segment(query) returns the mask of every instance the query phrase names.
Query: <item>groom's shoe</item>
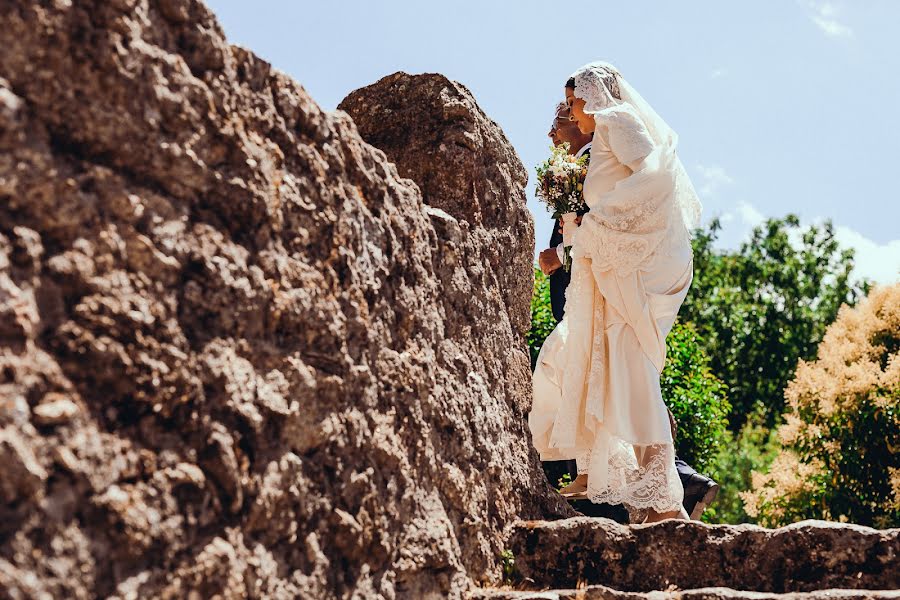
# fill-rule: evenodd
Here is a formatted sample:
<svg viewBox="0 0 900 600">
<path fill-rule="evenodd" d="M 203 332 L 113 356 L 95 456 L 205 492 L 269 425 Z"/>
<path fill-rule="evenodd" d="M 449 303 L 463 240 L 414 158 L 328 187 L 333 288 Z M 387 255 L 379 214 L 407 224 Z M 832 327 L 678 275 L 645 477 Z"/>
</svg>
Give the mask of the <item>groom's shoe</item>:
<svg viewBox="0 0 900 600">
<path fill-rule="evenodd" d="M 684 498 L 683 503 L 685 510 L 689 513 L 691 520 L 699 520 L 704 511 L 714 500 L 719 492 L 720 486 L 715 481 L 696 472 L 682 479 L 682 483 L 684 488 Z"/>
</svg>

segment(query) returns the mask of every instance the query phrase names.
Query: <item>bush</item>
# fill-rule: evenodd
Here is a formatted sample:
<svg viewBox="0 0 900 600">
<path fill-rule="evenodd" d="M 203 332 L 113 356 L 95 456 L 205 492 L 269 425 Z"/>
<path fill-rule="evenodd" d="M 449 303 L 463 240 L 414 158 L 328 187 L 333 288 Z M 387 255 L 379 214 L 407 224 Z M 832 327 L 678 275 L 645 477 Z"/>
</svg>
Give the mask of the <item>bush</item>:
<svg viewBox="0 0 900 600">
<path fill-rule="evenodd" d="M 724 384 L 712 374 L 709 365 L 710 360 L 704 351 L 695 329 L 689 324 L 676 323 L 666 340 L 667 346 L 666 364 L 661 375 L 662 396 L 679 424 L 676 439 L 676 449 L 679 457 L 702 473 L 709 468 L 722 443 L 728 422 L 727 417 L 730 411 Z"/>
<path fill-rule="evenodd" d="M 727 523 L 736 524 L 756 521 L 746 513 L 740 493 L 751 488 L 752 472 L 767 470 L 781 447 L 775 430 L 768 429 L 764 424 L 764 417 L 760 411 L 751 416 L 736 435 L 730 431 L 725 432 L 718 452 L 707 474 L 720 484 L 720 491 L 714 503 L 704 512 L 702 520 L 709 523 Z"/>
<path fill-rule="evenodd" d="M 532 371 L 535 367 L 538 354 L 543 343 L 547 336 L 552 332 L 556 325 L 556 321 L 552 313 L 550 297 L 549 279 L 540 269 L 535 268 L 535 280 L 531 304 L 532 325 L 527 337 L 531 357 Z"/>
<path fill-rule="evenodd" d="M 752 490 L 742 494 L 747 513 L 767 526 L 776 526 L 807 518 L 818 518 L 852 522 L 883 528 L 900 526 L 900 354 L 900 284 L 875 289 L 857 308 L 842 307 L 835 322 L 829 327 L 819 348 L 816 362 L 801 361 L 785 393 L 787 411 L 778 433 L 784 447 L 767 472 L 753 474 Z"/>
</svg>

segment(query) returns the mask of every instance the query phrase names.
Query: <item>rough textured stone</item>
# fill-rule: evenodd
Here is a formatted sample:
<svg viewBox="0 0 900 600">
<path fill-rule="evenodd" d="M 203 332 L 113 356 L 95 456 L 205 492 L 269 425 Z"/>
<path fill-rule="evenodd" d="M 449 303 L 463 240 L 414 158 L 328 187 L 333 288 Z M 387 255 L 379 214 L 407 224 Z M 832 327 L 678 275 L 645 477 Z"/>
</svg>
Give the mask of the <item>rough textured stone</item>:
<svg viewBox="0 0 900 600">
<path fill-rule="evenodd" d="M 668 521 L 656 524 L 624 526 L 608 519 L 577 517 L 554 521 L 523 522 L 514 528 L 509 544 L 515 556 L 515 566 L 519 577 L 533 589 L 570 587 L 579 582 L 603 585 L 621 591 L 646 592 L 670 588 L 689 589 L 722 586 L 738 590 L 781 593 L 813 591 L 840 588 L 863 590 L 900 590 L 900 529 L 877 530 L 862 526 L 818 521 L 804 521 L 778 529 L 767 529 L 752 525 L 709 525 L 698 522 Z"/>
<path fill-rule="evenodd" d="M 523 167 L 505 138 L 464 87 L 440 76 L 395 74 L 353 94 L 341 106 L 353 114 L 322 112 L 301 87 L 247 51 L 227 44 L 212 14 L 195 0 L 9 0 L 0 4 L 0 438 L 0 589 L 4 597 L 117 598 L 461 598 L 478 584 L 500 585 L 500 555 L 513 519 L 557 518 L 575 514 L 548 486 L 529 441 L 525 418 L 531 394 L 525 339 L 529 313 L 533 228 L 525 207 Z M 881 532 L 848 525 L 802 524 L 781 530 L 675 523 L 629 528 L 601 520 L 581 519 L 520 526 L 512 535 L 517 567 L 536 585 L 565 587 L 601 580 L 625 592 L 595 587 L 558 597 L 620 597 L 630 591 L 720 585 L 763 590 L 897 586 L 897 530 Z M 773 597 L 697 588 L 680 594 L 690 598 Z M 875 593 L 833 592 L 840 598 L 886 597 Z"/>
<path fill-rule="evenodd" d="M 524 187 L 528 178 L 514 150 L 499 127 L 480 110 L 470 91 L 462 85 L 438 74 L 412 76 L 401 72 L 386 77 L 374 84 L 351 93 L 339 106 L 353 118 L 364 140 L 383 151 L 397 166 L 400 175 L 414 180 L 421 189 L 425 202 L 448 213 L 457 220 L 466 237 L 438 236 L 444 255 L 457 260 L 448 262 L 444 280 L 456 285 L 449 288 L 445 300 L 473 318 L 457 326 L 482 329 L 489 324 L 478 321 L 479 315 L 496 311 L 497 298 L 479 297 L 460 287 L 475 277 L 481 277 L 484 288 L 498 291 L 514 331 L 528 332 L 530 325 L 530 305 L 524 305 L 520 299 L 531 296 L 534 278 L 521 275 L 533 266 L 534 231 L 532 219 L 525 207 Z M 472 346 L 471 353 L 480 353 L 489 359 L 500 358 L 504 365 L 518 359 L 511 351 L 507 341 L 484 337 Z M 509 396 L 530 402 L 530 388 L 506 391 Z M 448 270 L 464 268 L 468 278 Z M 498 388 L 493 394 L 505 393 Z"/>
<path fill-rule="evenodd" d="M 11 426 L 0 429 L 0 465 L 2 465 L 3 476 L 0 480 L 0 501 L 10 505 L 21 500 L 27 501 L 39 495 L 48 476 L 46 471 L 38 461 L 32 449 L 24 437 Z"/>
<path fill-rule="evenodd" d="M 656 591 L 643 593 L 637 592 L 622 592 L 608 587 L 592 585 L 577 589 L 552 590 L 533 592 L 510 590 L 475 590 L 466 596 L 467 600 L 827 600 L 891 600 L 900 598 L 900 591 L 881 590 L 883 591 L 832 589 L 811 592 L 803 592 L 779 594 L 773 593 L 740 591 L 722 587 L 681 590 Z"/>
<path fill-rule="evenodd" d="M 36 406 L 32 412 L 34 421 L 37 425 L 57 425 L 69 422 L 76 416 L 79 410 L 78 406 L 70 399 L 60 394 L 52 393 Z"/>
<path fill-rule="evenodd" d="M 91 597 L 460 597 L 473 581 L 498 582 L 504 529 L 515 519 L 573 515 L 547 485 L 527 438 L 529 363 L 525 345 L 531 280 L 532 225 L 525 209 L 523 168 L 505 138 L 462 87 L 440 78 L 403 76 L 405 103 L 424 114 L 438 147 L 426 151 L 431 164 L 398 155 L 406 180 L 384 154 L 363 141 L 350 117 L 322 112 L 301 87 L 247 51 L 227 44 L 215 19 L 201 3 L 187 0 L 48 1 L 11 0 L 0 5 L 0 459 L 14 467 L 0 472 L 0 588 L 16 596 Z"/>
</svg>

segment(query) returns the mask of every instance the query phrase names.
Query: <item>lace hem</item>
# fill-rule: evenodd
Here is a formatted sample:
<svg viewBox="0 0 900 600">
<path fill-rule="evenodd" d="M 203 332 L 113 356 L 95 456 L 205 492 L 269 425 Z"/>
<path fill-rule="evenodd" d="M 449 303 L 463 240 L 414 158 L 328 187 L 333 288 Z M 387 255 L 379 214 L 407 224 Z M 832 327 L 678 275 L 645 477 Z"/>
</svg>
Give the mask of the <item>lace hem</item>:
<svg viewBox="0 0 900 600">
<path fill-rule="evenodd" d="M 576 456 L 578 475 L 585 473 L 589 476 L 587 495 L 592 503 L 623 504 L 628 511 L 631 522 L 641 522 L 650 508 L 660 513 L 681 510 L 684 492 L 675 466 L 673 445 L 668 443 L 634 446 L 622 440 L 605 436 L 607 439 L 600 439 L 593 449 L 579 452 Z"/>
</svg>

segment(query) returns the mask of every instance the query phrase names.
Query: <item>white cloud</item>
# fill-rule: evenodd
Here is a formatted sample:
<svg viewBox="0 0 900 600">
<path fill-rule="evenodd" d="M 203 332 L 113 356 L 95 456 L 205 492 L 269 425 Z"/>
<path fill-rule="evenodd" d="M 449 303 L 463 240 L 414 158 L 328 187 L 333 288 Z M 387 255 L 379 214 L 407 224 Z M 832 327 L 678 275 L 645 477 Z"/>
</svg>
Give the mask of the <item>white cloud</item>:
<svg viewBox="0 0 900 600">
<path fill-rule="evenodd" d="M 855 277 L 866 278 L 884 284 L 900 282 L 900 239 L 881 244 L 877 243 L 854 230 L 844 226 L 835 226 L 835 237 L 842 247 L 855 249 L 854 263 L 855 261 L 854 273 Z"/>
<path fill-rule="evenodd" d="M 721 67 L 713 70 L 710 74 L 710 79 L 717 79 L 728 75 L 728 69 L 724 68 L 725 67 Z"/>
<path fill-rule="evenodd" d="M 744 201 L 740 201 L 738 205 L 738 211 L 741 217 L 742 223 L 748 226 L 753 227 L 760 224 L 765 220 L 765 216 L 754 206 L 748 202 Z"/>
<path fill-rule="evenodd" d="M 819 0 L 807 0 L 806 4 L 811 11 L 810 18 L 828 37 L 845 38 L 853 36 L 853 30 L 843 23 L 838 20 L 838 10 L 835 5 L 831 2 Z"/>
<path fill-rule="evenodd" d="M 706 166 L 698 163 L 697 169 L 702 179 L 702 184 L 699 190 L 702 196 L 714 196 L 721 187 L 732 184 L 734 181 L 721 166 Z"/>
<path fill-rule="evenodd" d="M 881 244 L 846 226 L 835 225 L 834 230 L 836 239 L 842 248 L 852 248 L 855 252 L 853 278 L 864 278 L 883 284 L 900 282 L 900 239 Z M 717 216 L 724 227 L 715 246 L 721 249 L 734 249 L 743 241 L 748 240 L 753 228 L 765 222 L 766 217 L 757 207 L 742 199 Z M 701 183 L 698 189 L 702 198 L 715 196 L 722 187 L 733 184 L 734 180 L 722 167 L 714 165 L 710 166 L 699 164 L 695 166 Z M 791 231 L 791 243 L 799 246 L 802 242 L 802 232 Z M 824 218 L 818 217 L 811 222 L 819 225 L 824 222 Z"/>
<path fill-rule="evenodd" d="M 834 225 L 834 236 L 841 249 L 854 249 L 854 268 L 851 279 L 868 279 L 878 283 L 887 284 L 900 282 L 900 239 L 895 240 L 880 244 L 868 238 L 861 233 L 849 227 L 840 225 Z M 792 231 L 790 235 L 791 244 L 796 247 L 802 245 L 802 231 Z M 812 225 L 822 225 L 825 220 L 822 216 L 810 220 Z"/>
<path fill-rule="evenodd" d="M 850 280 L 868 279 L 876 283 L 887 284 L 900 282 L 900 239 L 881 244 L 874 241 L 857 231 L 845 226 L 834 225 L 834 236 L 841 249 L 854 249 L 854 267 Z M 802 245 L 802 236 L 807 224 L 801 222 L 801 230 L 790 231 L 789 238 L 792 245 L 798 247 Z M 809 224 L 821 226 L 826 220 L 822 217 L 817 217 Z"/>
</svg>

